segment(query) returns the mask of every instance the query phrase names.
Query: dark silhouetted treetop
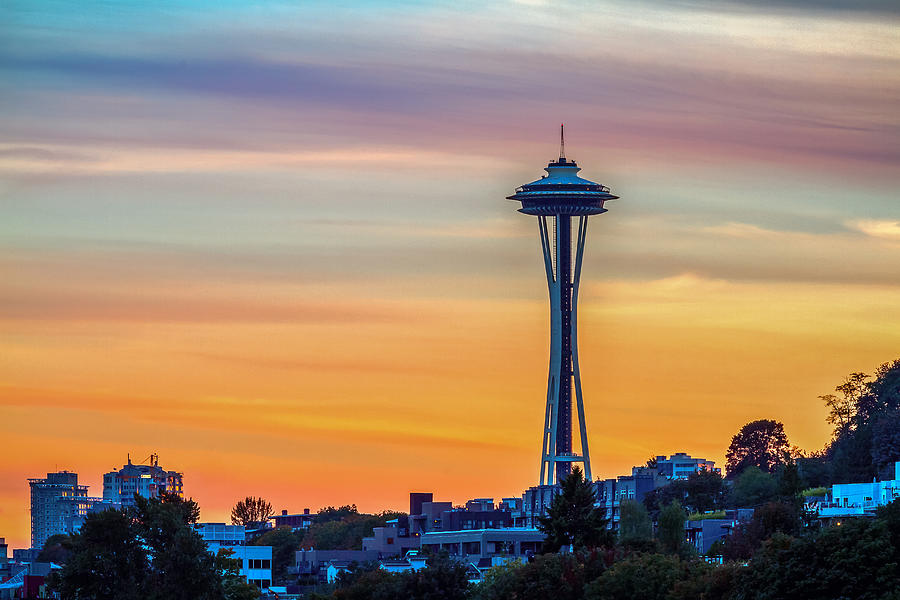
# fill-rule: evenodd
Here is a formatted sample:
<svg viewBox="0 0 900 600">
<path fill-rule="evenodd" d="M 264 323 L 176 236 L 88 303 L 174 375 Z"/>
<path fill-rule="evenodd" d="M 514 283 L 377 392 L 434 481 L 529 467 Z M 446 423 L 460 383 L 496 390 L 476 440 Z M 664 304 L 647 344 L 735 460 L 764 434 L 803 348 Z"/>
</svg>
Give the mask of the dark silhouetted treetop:
<svg viewBox="0 0 900 600">
<path fill-rule="evenodd" d="M 858 402 L 857 417 L 857 422 L 861 425 L 869 422 L 872 418 L 881 413 L 900 408 L 900 358 L 883 364 L 876 369 L 873 380 L 867 384 L 867 392 L 861 396 Z"/>
<path fill-rule="evenodd" d="M 728 477 L 732 478 L 738 475 L 747 467 L 755 466 L 765 472 L 772 473 L 790 454 L 791 449 L 782 423 L 772 420 L 762 419 L 744 425 L 738 433 L 733 437 L 726 454 L 726 468 Z"/>
<path fill-rule="evenodd" d="M 231 516 L 232 525 L 241 525 L 248 528 L 256 528 L 267 522 L 273 514 L 273 510 L 272 505 L 261 497 L 248 496 L 245 499 L 238 501 L 232 509 Z"/>
<path fill-rule="evenodd" d="M 337 508 L 330 506 L 321 508 L 317 513 L 314 519 L 314 523 L 321 523 L 344 520 L 348 517 L 360 514 L 355 504 L 350 505 L 344 505 Z"/>
</svg>

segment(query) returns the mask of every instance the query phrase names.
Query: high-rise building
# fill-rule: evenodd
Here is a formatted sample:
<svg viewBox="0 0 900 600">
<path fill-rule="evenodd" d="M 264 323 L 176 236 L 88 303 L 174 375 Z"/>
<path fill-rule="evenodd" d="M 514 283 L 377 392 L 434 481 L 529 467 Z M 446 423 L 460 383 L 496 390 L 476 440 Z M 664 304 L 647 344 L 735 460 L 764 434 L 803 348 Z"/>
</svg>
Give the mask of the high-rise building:
<svg viewBox="0 0 900 600">
<path fill-rule="evenodd" d="M 80 519 L 86 515 L 95 499 L 87 498 L 87 485 L 79 485 L 77 473 L 62 471 L 47 474 L 46 478 L 29 478 L 31 498 L 31 548 L 41 548 L 50 536 L 58 534 L 70 534 L 80 526 Z"/>
<path fill-rule="evenodd" d="M 134 506 L 134 494 L 149 498 L 156 498 L 163 492 L 173 493 L 179 496 L 183 496 L 182 473 L 174 471 L 167 471 L 158 465 L 158 455 L 152 454 L 149 458 L 149 464 L 133 464 L 129 456 L 125 465 L 119 470 L 104 474 L 103 481 L 103 501 L 119 503 L 123 506 Z"/>
<path fill-rule="evenodd" d="M 540 485 L 552 485 L 571 473 L 572 463 L 583 463 L 586 479 L 592 479 L 583 401 L 577 342 L 577 304 L 585 243 L 588 217 L 608 212 L 603 203 L 619 197 L 611 194 L 609 188 L 577 176 L 580 169 L 575 162 L 566 158 L 562 125 L 559 158 L 551 161 L 545 169 L 548 173 L 540 179 L 519 187 L 508 199 L 522 202 L 519 212 L 537 217 L 550 299 L 551 316 L 550 365 L 542 444 Z M 572 443 L 572 402 L 573 390 L 577 407 L 581 454 L 574 453 Z M 577 228 L 577 238 L 573 239 L 573 221 Z M 573 262 L 573 241 L 576 249 Z"/>
</svg>

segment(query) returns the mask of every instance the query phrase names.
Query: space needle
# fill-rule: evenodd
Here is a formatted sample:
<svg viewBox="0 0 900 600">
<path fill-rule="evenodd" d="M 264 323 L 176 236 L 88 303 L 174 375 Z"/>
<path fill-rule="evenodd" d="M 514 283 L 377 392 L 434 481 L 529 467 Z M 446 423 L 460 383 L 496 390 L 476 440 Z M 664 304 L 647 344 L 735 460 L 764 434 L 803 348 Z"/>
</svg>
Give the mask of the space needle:
<svg viewBox="0 0 900 600">
<path fill-rule="evenodd" d="M 546 166 L 547 176 L 517 188 L 515 194 L 506 198 L 521 202 L 520 212 L 537 217 L 550 299 L 550 364 L 542 444 L 540 485 L 551 485 L 564 479 L 571 471 L 573 463 L 582 463 L 586 480 L 592 480 L 577 345 L 577 303 L 587 228 L 588 216 L 605 213 L 604 202 L 619 197 L 611 194 L 609 187 L 578 177 L 580 168 L 565 156 L 564 129 L 561 124 L 559 158 Z M 572 445 L 572 397 L 573 387 L 576 402 L 580 439 L 581 454 L 574 453 Z M 577 226 L 574 265 L 572 260 L 573 224 Z"/>
</svg>

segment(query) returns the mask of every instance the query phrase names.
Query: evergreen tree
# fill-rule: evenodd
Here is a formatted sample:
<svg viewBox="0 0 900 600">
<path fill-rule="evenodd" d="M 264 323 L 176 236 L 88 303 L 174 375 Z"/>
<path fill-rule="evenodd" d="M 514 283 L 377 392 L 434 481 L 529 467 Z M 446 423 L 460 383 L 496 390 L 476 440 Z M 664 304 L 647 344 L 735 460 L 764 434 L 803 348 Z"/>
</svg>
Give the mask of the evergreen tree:
<svg viewBox="0 0 900 600">
<path fill-rule="evenodd" d="M 576 466 L 568 477 L 564 478 L 560 484 L 560 493 L 553 499 L 546 516 L 540 517 L 538 527 L 546 536 L 544 547 L 545 551 L 555 552 L 565 547 L 582 548 L 591 548 L 605 545 L 609 546 L 612 542 L 612 535 L 607 528 L 607 521 L 600 510 L 594 507 L 595 493 L 591 482 L 585 480 L 581 469 Z"/>
</svg>

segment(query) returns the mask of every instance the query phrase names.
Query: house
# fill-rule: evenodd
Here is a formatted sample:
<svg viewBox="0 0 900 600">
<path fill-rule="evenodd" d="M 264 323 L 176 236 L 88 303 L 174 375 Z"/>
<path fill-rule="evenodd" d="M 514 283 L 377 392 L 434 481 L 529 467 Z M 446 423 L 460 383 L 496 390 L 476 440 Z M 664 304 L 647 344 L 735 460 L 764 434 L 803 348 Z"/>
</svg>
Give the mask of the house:
<svg viewBox="0 0 900 600">
<path fill-rule="evenodd" d="M 826 519 L 846 517 L 873 516 L 877 508 L 892 502 L 900 497 L 900 460 L 895 465 L 894 479 L 880 482 L 834 484 L 831 489 L 830 500 L 819 504 L 819 517 Z"/>
</svg>

